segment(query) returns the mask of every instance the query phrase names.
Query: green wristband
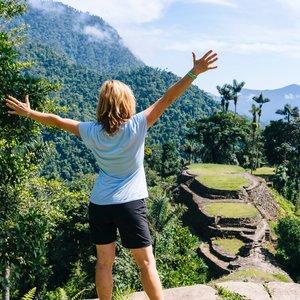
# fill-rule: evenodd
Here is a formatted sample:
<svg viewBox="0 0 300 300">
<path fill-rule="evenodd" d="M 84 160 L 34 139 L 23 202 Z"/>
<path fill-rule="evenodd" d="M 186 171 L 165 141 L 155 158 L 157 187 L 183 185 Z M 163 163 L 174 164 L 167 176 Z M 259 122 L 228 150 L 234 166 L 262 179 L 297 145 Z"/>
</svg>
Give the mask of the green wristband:
<svg viewBox="0 0 300 300">
<path fill-rule="evenodd" d="M 193 79 L 196 79 L 198 77 L 196 75 L 191 72 L 188 72 L 187 75 Z"/>
</svg>

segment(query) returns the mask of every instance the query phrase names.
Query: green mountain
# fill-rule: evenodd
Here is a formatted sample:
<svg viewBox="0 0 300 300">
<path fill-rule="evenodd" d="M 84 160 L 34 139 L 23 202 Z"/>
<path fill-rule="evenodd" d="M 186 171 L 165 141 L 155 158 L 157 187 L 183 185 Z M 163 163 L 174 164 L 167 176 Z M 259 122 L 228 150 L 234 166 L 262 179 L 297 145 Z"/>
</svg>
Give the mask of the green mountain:
<svg viewBox="0 0 300 300">
<path fill-rule="evenodd" d="M 62 31 L 63 25 L 52 24 L 57 18 L 53 16 L 44 22 L 45 16 L 50 11 L 29 7 L 29 13 L 24 17 L 25 21 L 30 19 L 31 24 L 36 24 L 33 31 L 29 31 L 26 42 L 20 51 L 21 60 L 35 62 L 31 69 L 30 74 L 39 77 L 44 77 L 53 82 L 61 84 L 61 89 L 50 97 L 56 99 L 55 106 L 65 106 L 68 111 L 59 114 L 82 121 L 95 120 L 95 113 L 99 88 L 104 81 L 112 78 L 120 80 L 130 85 L 134 92 L 137 100 L 137 111 L 141 111 L 162 96 L 165 90 L 180 78 L 170 72 L 145 66 L 141 63 L 127 50 L 130 55 L 137 63 L 130 68 L 125 64 L 123 70 L 115 71 L 122 66 L 117 63 L 112 74 L 111 67 L 99 66 L 95 67 L 101 59 L 101 55 L 97 59 L 92 55 L 86 57 L 85 61 L 90 63 L 80 63 L 79 58 L 73 59 L 79 53 L 70 49 L 70 53 L 61 45 L 57 46 L 57 39 L 64 37 L 64 45 L 70 45 L 77 40 L 77 49 L 85 48 L 85 41 L 81 40 L 82 34 L 72 30 L 74 23 L 74 13 L 78 19 L 87 17 L 86 15 L 64 5 L 50 2 L 55 7 L 62 8 L 63 12 L 57 11 L 58 15 L 64 13 L 64 34 Z M 186 131 L 186 122 L 192 118 L 198 118 L 209 114 L 219 106 L 209 95 L 193 85 L 179 100 L 172 105 L 157 124 L 150 129 L 146 143 L 151 147 L 155 144 L 162 144 L 170 140 L 174 141 L 178 146 L 184 142 Z M 44 133 L 44 140 L 53 142 L 54 150 L 45 172 L 51 176 L 67 178 L 69 179 L 76 174 L 95 172 L 96 168 L 94 159 L 77 137 L 61 132 L 46 129 Z M 122 60 L 119 54 L 113 56 L 117 62 Z M 90 16 L 92 20 L 101 18 Z M 45 22 L 48 26 L 39 26 Z M 105 62 L 108 56 L 103 55 Z M 37 42 L 37 36 L 41 38 Z M 45 34 L 46 29 L 49 35 Z M 119 46 L 115 44 L 115 49 Z M 52 15 L 56 13 L 52 11 Z M 113 51 L 121 51 L 117 49 Z"/>
<path fill-rule="evenodd" d="M 37 41 L 45 44 L 65 54 L 73 61 L 78 64 L 87 66 L 92 69 L 102 70 L 106 70 L 110 72 L 115 72 L 120 70 L 143 66 L 145 64 L 135 57 L 125 45 L 115 29 L 105 22 L 102 18 L 81 12 L 73 8 L 57 2 L 34 0 L 30 0 L 27 14 L 17 20 L 20 23 L 26 23 L 27 27 L 26 32 L 31 40 Z"/>
</svg>

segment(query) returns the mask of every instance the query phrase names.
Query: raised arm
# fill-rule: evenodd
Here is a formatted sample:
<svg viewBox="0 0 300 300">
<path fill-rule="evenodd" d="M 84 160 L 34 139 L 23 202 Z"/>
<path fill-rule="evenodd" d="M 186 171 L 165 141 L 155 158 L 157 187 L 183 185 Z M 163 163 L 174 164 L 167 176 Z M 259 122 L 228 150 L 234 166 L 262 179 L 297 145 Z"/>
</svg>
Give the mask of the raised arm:
<svg viewBox="0 0 300 300">
<path fill-rule="evenodd" d="M 57 127 L 61 129 L 74 134 L 80 136 L 78 127 L 80 122 L 70 119 L 62 118 L 54 114 L 44 113 L 32 110 L 30 107 L 29 97 L 27 95 L 25 98 L 25 103 L 19 101 L 13 97 L 9 96 L 6 100 L 6 104 L 11 110 L 7 112 L 12 115 L 14 114 L 30 118 L 44 125 L 49 126 Z"/>
<path fill-rule="evenodd" d="M 212 66 L 213 63 L 217 61 L 217 54 L 211 50 L 205 54 L 201 59 L 197 60 L 194 52 L 192 53 L 193 57 L 193 67 L 186 75 L 167 90 L 164 95 L 148 108 L 144 112 L 145 116 L 146 114 L 148 128 L 152 126 L 159 118 L 162 114 L 177 98 L 181 96 L 192 83 L 195 78 L 200 74 L 205 72 L 209 70 L 217 68 L 217 66 Z"/>
</svg>

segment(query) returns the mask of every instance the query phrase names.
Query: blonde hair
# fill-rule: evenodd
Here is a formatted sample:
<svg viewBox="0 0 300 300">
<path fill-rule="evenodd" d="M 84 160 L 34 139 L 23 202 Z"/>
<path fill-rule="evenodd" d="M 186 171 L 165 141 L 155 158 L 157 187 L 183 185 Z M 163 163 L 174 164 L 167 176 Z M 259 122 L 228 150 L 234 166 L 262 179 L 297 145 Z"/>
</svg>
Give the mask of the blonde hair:
<svg viewBox="0 0 300 300">
<path fill-rule="evenodd" d="M 97 121 L 101 124 L 103 128 L 108 134 L 112 135 L 118 131 L 121 125 L 129 119 L 135 114 L 136 106 L 135 98 L 133 93 L 130 87 L 120 81 L 116 80 L 108 80 L 103 83 L 100 92 L 96 114 L 97 114 Z"/>
</svg>

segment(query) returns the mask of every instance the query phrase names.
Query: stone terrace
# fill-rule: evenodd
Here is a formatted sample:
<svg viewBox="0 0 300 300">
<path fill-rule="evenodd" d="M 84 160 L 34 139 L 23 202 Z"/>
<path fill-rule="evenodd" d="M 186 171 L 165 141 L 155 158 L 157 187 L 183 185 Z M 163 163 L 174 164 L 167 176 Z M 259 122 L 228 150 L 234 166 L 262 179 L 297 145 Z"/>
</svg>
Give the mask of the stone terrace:
<svg viewBox="0 0 300 300">
<path fill-rule="evenodd" d="M 265 248 L 266 243 L 270 240 L 270 229 L 267 221 L 276 220 L 279 208 L 267 186 L 264 180 L 247 173 L 239 174 L 250 181 L 250 185 L 241 189 L 236 191 L 220 190 L 209 188 L 196 179 L 196 174 L 191 174 L 186 169 L 178 179 L 178 188 L 176 192 L 176 201 L 184 204 L 189 208 L 184 218 L 184 223 L 190 226 L 196 235 L 199 235 L 204 242 L 199 246 L 199 251 L 202 256 L 210 267 L 220 276 L 230 273 L 238 269 L 253 269 L 265 271 L 275 274 L 283 274 L 288 280 L 292 279 L 281 269 L 277 265 L 273 257 Z M 211 203 L 241 203 L 254 206 L 259 212 L 257 215 L 245 217 L 225 217 L 221 215 L 209 215 L 204 208 Z M 229 253 L 223 248 L 216 245 L 215 238 L 221 238 L 229 239 L 234 237 L 241 240 L 244 244 L 236 254 Z"/>
</svg>

